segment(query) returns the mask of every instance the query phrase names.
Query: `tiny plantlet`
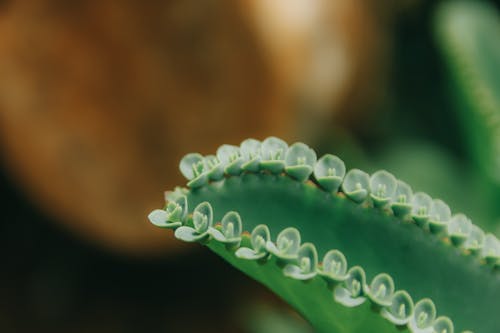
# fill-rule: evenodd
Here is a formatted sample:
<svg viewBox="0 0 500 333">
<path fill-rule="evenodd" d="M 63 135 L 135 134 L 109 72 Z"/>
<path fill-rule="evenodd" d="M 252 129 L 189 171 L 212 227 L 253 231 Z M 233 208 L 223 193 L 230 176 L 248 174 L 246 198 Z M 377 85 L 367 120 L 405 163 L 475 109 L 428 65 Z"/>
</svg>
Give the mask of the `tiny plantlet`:
<svg viewBox="0 0 500 333">
<path fill-rule="evenodd" d="M 500 325 L 498 317 L 500 309 L 500 242 L 496 236 L 481 229 L 462 213 L 453 214 L 446 203 L 421 192 L 414 193 L 409 185 L 383 170 L 370 174 L 358 169 L 347 170 L 340 157 L 328 154 L 318 158 L 314 151 L 303 143 L 288 144 L 274 136 L 261 141 L 253 139 L 244 140 L 239 146 L 222 145 L 214 155 L 187 154 L 180 162 L 181 172 L 188 180 L 186 188 L 179 187 L 168 193 L 166 207 L 150 212 L 149 219 L 154 225 L 175 230 L 175 237 L 183 241 L 201 243 L 241 271 L 260 282 L 284 299 L 308 320 L 317 332 L 381 332 L 448 333 L 459 332 L 498 333 Z"/>
</svg>

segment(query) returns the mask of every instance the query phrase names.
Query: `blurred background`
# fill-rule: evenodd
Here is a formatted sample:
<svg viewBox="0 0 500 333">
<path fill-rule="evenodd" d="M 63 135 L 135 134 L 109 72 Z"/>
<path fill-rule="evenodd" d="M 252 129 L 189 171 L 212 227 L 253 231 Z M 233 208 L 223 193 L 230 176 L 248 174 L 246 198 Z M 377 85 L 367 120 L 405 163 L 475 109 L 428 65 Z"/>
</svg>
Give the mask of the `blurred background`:
<svg viewBox="0 0 500 333">
<path fill-rule="evenodd" d="M 153 227 L 146 219 L 148 212 L 163 205 L 163 191 L 185 183 L 178 170 L 178 161 L 187 152 L 213 153 L 221 143 L 238 144 L 247 137 L 262 139 L 273 134 L 290 142 L 301 140 L 316 148 L 319 153 L 332 152 L 342 157 L 348 166 L 372 171 L 383 167 L 414 187 L 449 202 L 453 212 L 465 212 L 474 222 L 499 235 L 500 151 L 500 1 L 248 0 L 120 1 L 0 0 L 0 259 L 0 332 L 244 332 L 249 333 L 312 332 L 305 322 L 265 290 L 199 246 L 186 246 L 173 239 L 172 233 Z"/>
</svg>

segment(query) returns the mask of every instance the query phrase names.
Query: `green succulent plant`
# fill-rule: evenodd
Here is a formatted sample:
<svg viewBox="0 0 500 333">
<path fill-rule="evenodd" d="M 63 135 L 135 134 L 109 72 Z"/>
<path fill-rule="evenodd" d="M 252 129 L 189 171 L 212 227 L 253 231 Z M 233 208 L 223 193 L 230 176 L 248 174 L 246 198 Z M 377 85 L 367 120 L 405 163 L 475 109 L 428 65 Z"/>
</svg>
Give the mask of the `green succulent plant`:
<svg viewBox="0 0 500 333">
<path fill-rule="evenodd" d="M 436 10 L 435 21 L 437 41 L 449 70 L 452 86 L 452 91 L 459 117 L 467 134 L 466 138 L 469 150 L 480 170 L 493 182 L 500 185 L 500 109 L 500 15 L 497 9 L 493 4 L 483 1 L 465 1 L 445 2 Z"/>
<path fill-rule="evenodd" d="M 498 315 L 500 308 L 500 242 L 495 235 L 485 232 L 475 225 L 463 214 L 452 214 L 446 203 L 422 193 L 413 193 L 410 186 L 383 170 L 370 175 L 358 169 L 347 170 L 340 157 L 328 154 L 317 159 L 316 153 L 304 143 L 289 144 L 271 136 L 262 142 L 252 139 L 244 140 L 240 146 L 221 146 L 215 156 L 186 155 L 180 163 L 181 172 L 188 179 L 187 188 L 179 187 L 168 193 L 166 208 L 152 211 L 149 218 L 156 226 L 173 229 L 178 240 L 202 243 L 238 269 L 266 286 L 290 304 L 310 322 L 317 332 L 397 332 L 403 330 L 418 333 L 449 333 L 466 331 L 492 333 L 498 332 L 500 325 Z"/>
<path fill-rule="evenodd" d="M 273 136 L 264 140 L 247 139 L 238 146 L 222 145 L 214 155 L 187 154 L 180 163 L 181 172 L 188 180 L 187 187 L 179 187 L 168 193 L 165 208 L 152 211 L 148 218 L 157 226 L 174 230 L 178 239 L 205 245 L 235 267 L 266 286 L 286 301 L 308 320 L 317 332 L 381 332 L 448 333 L 459 332 L 500 333 L 500 242 L 493 232 L 498 232 L 498 206 L 496 202 L 500 188 L 500 139 L 500 16 L 494 6 L 484 1 L 446 1 L 438 4 L 434 22 L 436 40 L 448 69 L 448 77 L 468 151 L 481 176 L 481 199 L 491 211 L 481 224 L 490 234 L 474 224 L 465 214 L 452 212 L 446 203 L 423 192 L 414 192 L 410 186 L 383 169 L 370 174 L 360 169 L 347 169 L 342 159 L 332 154 L 320 155 L 303 143 L 289 144 Z"/>
</svg>

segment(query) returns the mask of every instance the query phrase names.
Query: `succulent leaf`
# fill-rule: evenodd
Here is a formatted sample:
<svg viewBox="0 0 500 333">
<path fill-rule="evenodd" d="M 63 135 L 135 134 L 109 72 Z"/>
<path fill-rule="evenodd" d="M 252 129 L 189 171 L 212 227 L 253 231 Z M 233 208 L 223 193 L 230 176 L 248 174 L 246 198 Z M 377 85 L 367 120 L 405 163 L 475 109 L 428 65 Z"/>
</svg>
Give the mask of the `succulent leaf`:
<svg viewBox="0 0 500 333">
<path fill-rule="evenodd" d="M 342 182 L 346 172 L 345 164 L 340 158 L 334 155 L 330 154 L 326 154 L 319 159 L 316 164 L 314 168 L 314 176 L 317 181 L 321 187 L 327 191 L 332 192 L 336 192 L 339 188 Z"/>
<path fill-rule="evenodd" d="M 451 211 L 447 204 L 443 202 L 443 201 L 439 199 L 435 199 L 432 203 L 430 208 L 429 215 L 429 228 L 431 232 L 435 234 L 439 234 L 443 233 L 446 229 L 449 222 L 451 218 Z"/>
<path fill-rule="evenodd" d="M 469 250 L 472 254 L 479 254 L 484 245 L 484 240 L 485 236 L 484 232 L 480 228 L 475 225 L 472 225 L 471 228 L 469 236 L 465 242 L 464 247 Z"/>
<path fill-rule="evenodd" d="M 279 233 L 275 244 L 269 240 L 266 244 L 267 250 L 274 255 L 284 261 L 287 262 L 297 259 L 299 255 L 299 251 L 301 240 L 300 232 L 294 227 L 290 227 L 285 229 Z"/>
<path fill-rule="evenodd" d="M 148 215 L 148 219 L 149 219 L 151 223 L 159 227 L 167 227 L 168 223 L 167 224 L 168 215 L 166 211 L 161 209 L 155 209 Z"/>
<path fill-rule="evenodd" d="M 299 181 L 304 181 L 309 178 L 312 172 L 316 162 L 317 158 L 315 151 L 310 148 L 306 145 L 302 143 L 298 142 L 290 146 L 287 151 L 285 157 L 285 169 L 286 173 Z"/>
<path fill-rule="evenodd" d="M 211 229 L 213 221 L 213 210 L 211 205 L 207 202 L 203 202 L 198 204 L 194 210 L 192 219 L 193 227 L 189 226 L 182 226 L 175 230 L 175 237 L 181 240 L 188 242 L 205 242 L 209 240 L 210 236 L 209 232 Z"/>
<path fill-rule="evenodd" d="M 412 332 L 432 332 L 432 327 L 436 318 L 436 308 L 434 304 L 430 299 L 426 298 L 421 300 L 415 304 L 414 312 L 412 317 L 409 323 L 409 327 Z"/>
<path fill-rule="evenodd" d="M 150 222 L 159 227 L 166 228 L 176 228 L 182 225 L 186 217 L 188 212 L 188 208 L 187 199 L 185 195 L 181 195 L 176 197 L 176 199 L 167 203 L 165 210 L 161 210 L 157 209 L 151 212 L 148 216 Z"/>
<path fill-rule="evenodd" d="M 484 244 L 482 250 L 482 256 L 486 261 L 488 264 L 495 265 L 500 261 L 500 243 L 498 239 L 492 234 L 486 234 L 485 238 L 484 239 Z"/>
<path fill-rule="evenodd" d="M 241 247 L 236 251 L 235 255 L 241 259 L 254 260 L 260 260 L 265 258 L 270 254 L 267 250 L 266 245 L 270 240 L 270 233 L 269 228 L 265 225 L 256 225 L 251 234 L 250 242 L 252 248 Z"/>
<path fill-rule="evenodd" d="M 366 289 L 366 278 L 364 270 L 358 266 L 354 266 L 349 270 L 347 278 L 344 285 L 337 286 L 334 290 L 334 299 L 339 303 L 347 307 L 355 307 L 360 305 L 365 302 L 366 298 L 363 296 Z"/>
<path fill-rule="evenodd" d="M 274 137 L 269 137 L 263 141 L 261 147 L 261 158 L 260 165 L 261 169 L 270 171 L 272 173 L 277 174 L 283 171 L 285 167 L 285 163 L 284 159 L 288 148 L 288 144 L 282 140 L 278 138 Z"/>
<path fill-rule="evenodd" d="M 376 304 L 380 306 L 389 307 L 392 303 L 392 299 L 394 292 L 394 283 L 392 278 L 388 275 L 384 273 L 381 273 L 374 278 L 371 283 L 366 292 L 367 296 Z"/>
<path fill-rule="evenodd" d="M 394 324 L 398 326 L 404 326 L 409 322 L 414 310 L 414 306 L 413 301 L 411 297 L 406 291 L 401 290 L 397 291 L 393 294 L 390 306 L 382 309 L 381 314 L 387 319 Z"/>
<path fill-rule="evenodd" d="M 416 332 L 443 332 L 451 327 L 460 331 L 471 329 L 475 332 L 496 333 L 497 325 L 489 319 L 494 318 L 500 296 L 499 241 L 493 234 L 486 234 L 462 214 L 452 215 L 447 205 L 422 193 L 412 194 L 410 187 L 398 180 L 390 197 L 390 209 L 377 209 L 375 201 L 380 198 L 387 200 L 386 194 L 376 193 L 383 182 L 372 176 L 372 185 L 367 174 L 359 170 L 350 171 L 340 180 L 343 193 L 336 194 L 340 187 L 327 187 L 318 180 L 326 173 L 343 174 L 339 163 L 333 163 L 331 157 L 315 161 L 314 176 L 308 175 L 309 182 L 298 181 L 287 169 L 267 169 L 260 164 L 258 170 L 231 175 L 227 169 L 220 180 L 211 180 L 202 186 L 188 189 L 177 188 L 166 196 L 168 201 L 166 210 L 152 211 L 152 222 L 163 226 L 170 212 L 172 219 L 183 223 L 175 231 L 175 237 L 186 241 L 202 243 L 236 267 L 267 286 L 291 304 L 310 321 L 318 332 L 355 332 L 359 331 L 396 332 L 401 328 Z M 325 253 L 322 263 L 318 263 L 317 252 Z M 187 215 L 187 204 L 195 208 L 192 215 Z M 451 317 L 437 317 L 437 309 Z M 246 161 L 245 154 L 240 147 L 240 158 Z M 258 142 L 249 141 L 253 148 L 257 149 Z M 347 259 L 356 265 L 348 268 Z M 284 165 L 285 158 L 275 154 Z M 227 240 L 239 239 L 229 246 Z M 213 220 L 222 221 L 213 227 Z M 421 299 L 414 306 L 412 299 Z M 266 149 L 260 146 L 260 155 Z M 372 281 L 368 286 L 367 277 Z M 395 292 L 396 287 L 403 289 Z"/>
<path fill-rule="evenodd" d="M 470 220 L 463 214 L 455 214 L 451 219 L 448 225 L 448 234 L 452 243 L 456 246 L 460 246 L 466 242 L 471 232 L 472 224 Z"/>
<path fill-rule="evenodd" d="M 224 172 L 230 175 L 236 175 L 240 174 L 242 170 L 241 168 L 244 161 L 240 153 L 239 147 L 231 145 L 223 145 L 218 148 L 216 155 L 219 160 L 224 166 Z"/>
<path fill-rule="evenodd" d="M 423 228 L 427 227 L 429 219 L 430 210 L 432 203 L 432 198 L 426 193 L 419 192 L 414 194 L 412 200 L 412 205 L 413 207 L 412 212 L 412 216 L 414 220 L 419 226 Z"/>
<path fill-rule="evenodd" d="M 194 228 L 197 232 L 201 233 L 203 232 L 207 232 L 212 225 L 213 221 L 213 211 L 212 207 L 209 203 L 205 201 L 197 205 L 193 213 L 193 222 Z"/>
<path fill-rule="evenodd" d="M 451 96 L 455 104 L 467 144 L 466 147 L 474 158 L 472 160 L 480 171 L 497 187 L 500 183 L 500 141 L 498 137 L 500 130 L 499 118 L 500 114 L 500 42 L 500 17 L 498 9 L 492 1 L 445 1 L 438 6 L 435 17 L 437 41 L 436 45 L 441 48 L 444 62 L 449 66 L 449 76 L 453 88 Z"/>
<path fill-rule="evenodd" d="M 403 217 L 411 213 L 413 207 L 412 205 L 413 193 L 411 187 L 407 184 L 401 180 L 397 180 L 397 184 L 396 189 L 392 197 L 391 202 L 391 208 L 395 216 L 399 217 Z"/>
<path fill-rule="evenodd" d="M 207 155 L 209 156 L 205 156 L 205 167 L 207 171 L 207 176 L 209 180 L 218 181 L 216 180 L 221 180 L 224 176 L 224 166 L 216 156 L 212 155 Z"/>
<path fill-rule="evenodd" d="M 338 283 L 344 281 L 348 278 L 347 269 L 347 261 L 344 255 L 340 251 L 336 250 L 329 250 L 325 255 L 323 259 L 321 267 L 318 268 L 318 274 L 326 280 L 330 287 L 334 286 Z"/>
<path fill-rule="evenodd" d="M 191 153 L 184 156 L 181 161 L 179 166 L 181 172 L 189 181 L 187 186 L 192 188 L 201 187 L 207 183 L 207 176 L 205 172 L 205 164 L 203 156 L 197 153 Z"/>
<path fill-rule="evenodd" d="M 383 170 L 379 170 L 372 175 L 370 179 L 370 194 L 374 204 L 377 207 L 382 207 L 386 206 L 394 195 L 397 187 L 397 181 L 395 177 L 387 171 Z"/>
<path fill-rule="evenodd" d="M 240 152 L 243 159 L 242 170 L 250 172 L 255 172 L 259 171 L 261 156 L 261 142 L 257 140 L 253 139 L 245 139 L 240 145 Z"/>
<path fill-rule="evenodd" d="M 344 181 L 342 185 L 342 189 L 345 194 L 352 200 L 358 203 L 363 202 L 367 197 L 369 193 L 370 185 L 370 179 L 368 174 L 358 169 L 351 169 L 345 176 Z"/>
<path fill-rule="evenodd" d="M 298 257 L 297 264 L 289 264 L 285 266 L 284 270 L 284 274 L 289 277 L 299 280 L 309 280 L 313 278 L 316 274 L 316 269 L 318 262 L 318 256 L 317 251 L 315 247 L 312 243 L 303 243 L 299 249 L 298 253 Z"/>
<path fill-rule="evenodd" d="M 214 228 L 211 228 L 210 232 L 214 238 L 216 240 L 222 243 L 224 243 L 230 248 L 237 248 L 241 242 L 242 224 L 241 218 L 239 214 L 235 211 L 231 211 L 226 213 L 222 219 L 221 224 L 221 229 L 220 231 Z"/>
<path fill-rule="evenodd" d="M 452 321 L 447 317 L 442 316 L 437 318 L 433 325 L 433 333 L 453 333 L 454 331 L 454 327 Z"/>
</svg>

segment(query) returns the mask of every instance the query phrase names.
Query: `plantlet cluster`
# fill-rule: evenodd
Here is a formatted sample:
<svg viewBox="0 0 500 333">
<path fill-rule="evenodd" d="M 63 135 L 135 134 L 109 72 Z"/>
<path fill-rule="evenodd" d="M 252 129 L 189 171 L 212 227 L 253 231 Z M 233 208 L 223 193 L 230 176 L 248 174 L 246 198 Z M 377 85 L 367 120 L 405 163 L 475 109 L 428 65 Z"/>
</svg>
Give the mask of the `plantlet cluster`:
<svg viewBox="0 0 500 333">
<path fill-rule="evenodd" d="M 452 214 L 447 204 L 424 193 L 413 193 L 411 187 L 385 170 L 378 171 L 370 175 L 358 169 L 347 170 L 342 159 L 328 153 L 318 159 L 314 150 L 302 143 L 289 144 L 275 137 L 270 137 L 261 142 L 254 139 L 244 140 L 240 146 L 222 145 L 214 155 L 205 156 L 195 153 L 186 155 L 180 163 L 180 170 L 188 181 L 187 188 L 178 188 L 167 194 L 167 207 L 150 212 L 149 220 L 158 227 L 175 229 L 175 237 L 184 241 L 204 244 L 242 271 L 266 285 L 287 301 L 306 317 L 319 332 L 349 332 L 362 331 L 390 332 L 405 329 L 417 333 L 451 333 L 455 331 L 496 332 L 499 326 L 495 316 L 500 304 L 500 242 L 495 235 L 483 231 L 462 213 Z"/>
</svg>

